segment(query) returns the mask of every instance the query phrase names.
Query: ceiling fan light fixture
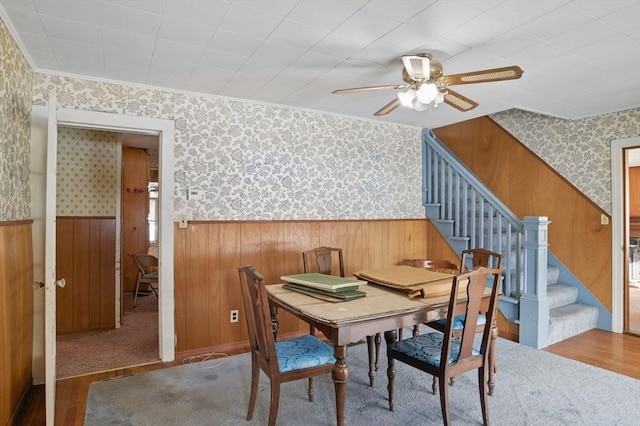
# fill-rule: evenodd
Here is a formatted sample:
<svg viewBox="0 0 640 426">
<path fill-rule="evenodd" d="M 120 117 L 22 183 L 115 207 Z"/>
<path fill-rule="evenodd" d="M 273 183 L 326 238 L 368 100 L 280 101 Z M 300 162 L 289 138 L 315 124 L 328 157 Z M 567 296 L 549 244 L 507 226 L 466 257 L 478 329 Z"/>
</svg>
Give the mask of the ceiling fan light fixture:
<svg viewBox="0 0 640 426">
<path fill-rule="evenodd" d="M 402 92 L 398 93 L 398 98 L 400 101 L 401 105 L 408 107 L 411 107 L 415 98 L 416 98 L 416 94 L 414 90 L 411 88 L 406 91 L 407 92 Z"/>
<path fill-rule="evenodd" d="M 436 85 L 432 83 L 423 83 L 420 87 L 416 92 L 416 96 L 419 101 L 424 104 L 428 104 L 435 100 L 439 93 L 438 89 Z"/>
<path fill-rule="evenodd" d="M 423 111 L 427 109 L 429 105 L 421 102 L 416 98 L 415 98 L 410 108 L 416 111 Z"/>
<path fill-rule="evenodd" d="M 469 111 L 477 107 L 478 103 L 450 89 L 451 86 L 519 79 L 524 72 L 519 66 L 510 66 L 448 75 L 444 75 L 442 64 L 427 53 L 418 53 L 414 55 L 405 55 L 401 57 L 403 63 L 402 72 L 402 79 L 405 84 L 392 84 L 351 88 L 335 90 L 331 93 L 346 93 L 386 89 L 407 90 L 399 93 L 387 104 L 375 112 L 373 116 L 383 116 L 402 106 L 418 111 L 423 111 L 431 107 L 435 108 L 443 102 L 462 112 Z"/>
</svg>

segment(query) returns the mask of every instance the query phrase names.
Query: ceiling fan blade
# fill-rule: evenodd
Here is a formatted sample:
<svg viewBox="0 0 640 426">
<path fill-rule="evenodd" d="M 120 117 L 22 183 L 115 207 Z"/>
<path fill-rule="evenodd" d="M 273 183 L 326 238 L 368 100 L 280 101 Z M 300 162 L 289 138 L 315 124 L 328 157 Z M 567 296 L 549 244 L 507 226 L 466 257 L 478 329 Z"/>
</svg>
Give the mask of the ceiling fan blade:
<svg viewBox="0 0 640 426">
<path fill-rule="evenodd" d="M 343 89 L 338 89 L 333 91 L 332 93 L 335 94 L 349 93 L 365 91 L 379 90 L 394 89 L 402 89 L 409 86 L 403 84 L 397 84 L 393 85 L 383 85 L 375 86 L 359 87 Z"/>
<path fill-rule="evenodd" d="M 516 79 L 520 78 L 524 71 L 519 66 L 510 66 L 508 67 L 497 68 L 458 74 L 448 75 L 442 77 L 445 81 L 445 85 L 449 86 L 467 84 L 502 81 Z"/>
<path fill-rule="evenodd" d="M 391 112 L 397 108 L 401 104 L 399 98 L 395 97 L 393 100 L 374 113 L 374 116 L 380 116 L 385 115 Z"/>
<path fill-rule="evenodd" d="M 403 65 L 410 79 L 414 81 L 421 80 L 428 80 L 430 77 L 430 58 L 428 55 L 424 56 L 412 55 L 406 55 L 402 57 Z"/>
<path fill-rule="evenodd" d="M 460 94 L 449 89 L 447 89 L 447 93 L 444 98 L 444 102 L 449 105 L 463 112 L 471 110 L 477 107 L 479 104 L 466 97 Z"/>
</svg>

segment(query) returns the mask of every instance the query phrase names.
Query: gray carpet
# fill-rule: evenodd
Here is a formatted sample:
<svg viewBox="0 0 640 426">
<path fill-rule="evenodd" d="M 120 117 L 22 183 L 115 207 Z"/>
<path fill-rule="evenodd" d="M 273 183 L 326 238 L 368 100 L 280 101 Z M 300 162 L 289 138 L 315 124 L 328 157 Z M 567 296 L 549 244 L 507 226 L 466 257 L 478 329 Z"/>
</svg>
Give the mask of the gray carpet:
<svg viewBox="0 0 640 426">
<path fill-rule="evenodd" d="M 499 338 L 498 343 L 498 370 L 495 396 L 489 398 L 489 415 L 492 425 L 640 425 L 640 381 Z M 269 404 L 269 380 L 262 374 L 254 418 L 250 423 L 245 420 L 250 386 L 250 357 L 246 354 L 226 358 L 224 364 L 208 369 L 192 364 L 94 383 L 90 387 L 84 425 L 267 425 Z M 397 362 L 396 395 L 396 411 L 389 412 L 387 399 L 386 356 L 382 356 L 382 364 L 374 388 L 368 387 L 366 345 L 361 344 L 349 348 L 350 379 L 347 394 L 347 425 L 442 425 L 439 397 L 431 394 L 431 376 Z M 335 425 L 335 395 L 330 376 L 315 379 L 315 400 L 311 404 L 306 397 L 307 381 L 303 380 L 282 385 L 277 425 Z M 454 425 L 476 425 L 482 422 L 477 386 L 477 374 L 473 372 L 459 377 L 450 391 L 451 420 Z M 210 366 L 221 361 L 213 359 L 202 366 Z"/>
</svg>

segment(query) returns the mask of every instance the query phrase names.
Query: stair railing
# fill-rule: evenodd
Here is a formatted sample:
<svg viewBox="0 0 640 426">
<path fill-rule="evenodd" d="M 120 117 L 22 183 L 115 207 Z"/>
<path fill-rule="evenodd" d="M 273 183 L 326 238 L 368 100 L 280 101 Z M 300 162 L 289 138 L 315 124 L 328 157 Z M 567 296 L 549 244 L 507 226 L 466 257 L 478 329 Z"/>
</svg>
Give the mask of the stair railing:
<svg viewBox="0 0 640 426">
<path fill-rule="evenodd" d="M 423 129 L 423 182 L 422 197 L 429 219 L 451 222 L 453 226 L 452 235 L 446 237 L 451 240 L 466 240 L 466 248 L 484 248 L 502 254 L 504 275 L 502 291 L 504 297 L 513 298 L 517 303 L 524 289 L 524 225 L 463 163 L 443 144 L 439 141 L 431 130 Z M 438 218 L 430 217 L 429 209 L 439 207 Z"/>
</svg>

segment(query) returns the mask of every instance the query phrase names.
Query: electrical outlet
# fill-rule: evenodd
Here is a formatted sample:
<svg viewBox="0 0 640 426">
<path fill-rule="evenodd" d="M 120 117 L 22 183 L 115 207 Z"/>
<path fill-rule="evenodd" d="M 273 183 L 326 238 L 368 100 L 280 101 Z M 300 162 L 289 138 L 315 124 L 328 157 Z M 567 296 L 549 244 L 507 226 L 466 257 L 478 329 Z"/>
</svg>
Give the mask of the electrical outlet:
<svg viewBox="0 0 640 426">
<path fill-rule="evenodd" d="M 231 310 L 230 313 L 230 321 L 231 323 L 235 323 L 238 322 L 238 310 Z"/>
<path fill-rule="evenodd" d="M 181 215 L 179 218 L 179 228 L 181 228 L 183 229 L 188 227 L 188 220 L 186 215 Z"/>
<path fill-rule="evenodd" d="M 601 222 L 600 220 L 601 225 L 608 225 L 609 223 L 609 219 L 607 215 L 603 213 L 602 215 L 601 213 Z"/>
</svg>

